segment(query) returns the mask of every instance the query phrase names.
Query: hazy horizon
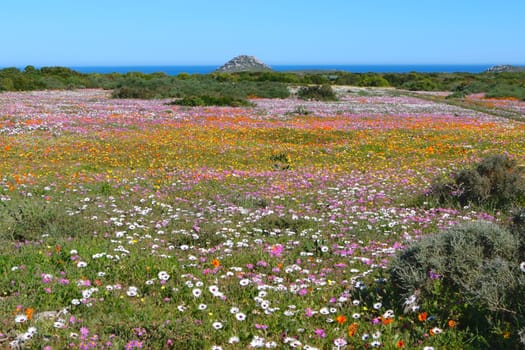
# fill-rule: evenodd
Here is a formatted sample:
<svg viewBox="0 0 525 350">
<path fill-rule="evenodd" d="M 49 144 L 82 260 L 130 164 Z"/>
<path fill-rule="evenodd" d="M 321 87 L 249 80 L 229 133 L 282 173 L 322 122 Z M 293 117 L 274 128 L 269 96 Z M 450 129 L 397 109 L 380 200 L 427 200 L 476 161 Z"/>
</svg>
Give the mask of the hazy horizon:
<svg viewBox="0 0 525 350">
<path fill-rule="evenodd" d="M 407 0 L 395 3 L 389 0 L 369 2 L 350 0 L 329 0 L 321 3 L 292 0 L 284 2 L 273 0 L 246 2 L 239 0 L 212 2 L 201 0 L 180 4 L 167 0 L 158 0 L 154 5 L 135 0 L 106 2 L 101 0 L 71 3 L 65 0 L 50 0 L 46 2 L 28 0 L 21 2 L 8 2 L 1 7 L 5 17 L 0 23 L 1 32 L 14 34 L 0 36 L 0 44 L 3 50 L 0 60 L 0 67 L 49 66 L 87 67 L 98 66 L 209 66 L 220 65 L 240 54 L 253 55 L 269 65 L 485 65 L 503 64 L 525 65 L 525 46 L 520 45 L 523 30 L 521 16 L 525 11 L 525 2 L 520 0 L 508 0 L 503 3 L 486 0 L 449 0 L 433 1 Z"/>
</svg>

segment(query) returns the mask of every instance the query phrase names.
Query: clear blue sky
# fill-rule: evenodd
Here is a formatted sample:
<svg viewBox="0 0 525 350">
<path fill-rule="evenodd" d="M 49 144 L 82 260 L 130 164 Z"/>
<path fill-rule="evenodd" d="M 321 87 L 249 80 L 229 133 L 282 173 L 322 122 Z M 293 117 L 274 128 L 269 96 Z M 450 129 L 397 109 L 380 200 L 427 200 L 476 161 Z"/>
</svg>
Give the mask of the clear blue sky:
<svg viewBox="0 0 525 350">
<path fill-rule="evenodd" d="M 269 64 L 525 64 L 525 0 L 328 0 L 320 1 L 298 0 L 149 0 L 1 0 L 0 13 L 0 67 L 33 65 L 38 66 L 155 65 L 219 65 L 239 54 L 254 55 Z"/>
</svg>

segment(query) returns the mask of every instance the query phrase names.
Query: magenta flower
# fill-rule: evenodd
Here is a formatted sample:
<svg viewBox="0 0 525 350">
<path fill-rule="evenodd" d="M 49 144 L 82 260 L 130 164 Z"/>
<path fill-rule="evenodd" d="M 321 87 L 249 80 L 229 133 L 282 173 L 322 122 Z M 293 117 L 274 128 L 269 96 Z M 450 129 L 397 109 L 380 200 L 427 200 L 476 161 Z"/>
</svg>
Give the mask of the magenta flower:
<svg viewBox="0 0 525 350">
<path fill-rule="evenodd" d="M 284 247 L 280 244 L 275 244 L 277 245 L 273 245 L 270 250 L 270 255 L 273 257 L 279 257 L 281 256 L 284 249 Z"/>
<path fill-rule="evenodd" d="M 326 332 L 322 329 L 316 329 L 315 331 L 314 329 L 314 334 L 319 337 L 321 338 L 325 338 L 326 336 Z"/>
</svg>

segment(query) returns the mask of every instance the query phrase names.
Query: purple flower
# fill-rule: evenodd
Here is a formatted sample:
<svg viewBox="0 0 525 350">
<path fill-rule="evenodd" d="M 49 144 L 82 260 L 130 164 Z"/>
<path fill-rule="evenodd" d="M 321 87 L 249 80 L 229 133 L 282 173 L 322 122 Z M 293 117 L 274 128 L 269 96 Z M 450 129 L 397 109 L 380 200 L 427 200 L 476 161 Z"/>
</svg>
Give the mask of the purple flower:
<svg viewBox="0 0 525 350">
<path fill-rule="evenodd" d="M 429 278 L 433 280 L 438 279 L 439 279 L 443 276 L 441 275 L 436 273 L 432 270 L 431 269 L 428 273 Z"/>
</svg>

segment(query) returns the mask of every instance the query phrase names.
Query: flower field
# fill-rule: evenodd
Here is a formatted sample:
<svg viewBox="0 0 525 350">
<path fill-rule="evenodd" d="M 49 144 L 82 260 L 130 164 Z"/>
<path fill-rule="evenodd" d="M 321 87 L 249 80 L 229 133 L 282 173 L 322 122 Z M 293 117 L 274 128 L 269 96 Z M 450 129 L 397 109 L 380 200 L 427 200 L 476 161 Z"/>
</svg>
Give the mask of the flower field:
<svg viewBox="0 0 525 350">
<path fill-rule="evenodd" d="M 432 300 L 397 299 L 389 293 L 386 272 L 390 258 L 412 241 L 461 222 L 475 220 L 506 221 L 508 213 L 441 207 L 415 200 L 429 188 L 431 181 L 490 154 L 505 153 L 516 159 L 525 159 L 525 124 L 445 104 L 406 96 L 391 89 L 340 89 L 341 99 L 335 102 L 268 99 L 254 99 L 255 108 L 175 107 L 166 100 L 110 100 L 110 92 L 101 90 L 10 92 L 0 94 L 0 347 L 47 349 L 238 349 L 262 348 L 339 349 L 383 348 L 464 349 L 465 334 L 452 313 L 446 318 L 433 315 L 438 307 Z M 525 102 L 511 101 L 504 107 L 525 111 Z M 501 329 L 501 338 L 512 336 L 513 329 Z"/>
</svg>

